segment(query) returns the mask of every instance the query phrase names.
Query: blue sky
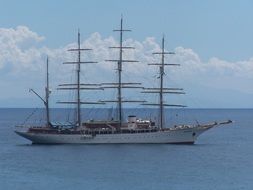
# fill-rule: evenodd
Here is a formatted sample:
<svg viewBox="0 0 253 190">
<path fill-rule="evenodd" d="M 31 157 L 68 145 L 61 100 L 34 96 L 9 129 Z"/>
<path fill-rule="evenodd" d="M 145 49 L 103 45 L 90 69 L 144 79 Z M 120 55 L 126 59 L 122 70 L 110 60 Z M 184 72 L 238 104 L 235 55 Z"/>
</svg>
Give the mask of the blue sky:
<svg viewBox="0 0 253 190">
<path fill-rule="evenodd" d="M 98 32 L 101 38 L 105 40 L 112 36 L 117 39 L 112 30 L 118 27 L 121 13 L 124 17 L 126 26 L 134 31 L 126 35 L 126 38 L 130 38 L 143 44 L 147 37 L 153 37 L 158 45 L 163 34 L 166 36 L 166 47 L 171 50 L 180 47 L 188 49 L 187 53 L 181 49 L 177 49 L 180 53 L 198 57 L 194 60 L 206 68 L 211 64 L 209 72 L 201 73 L 203 69 L 199 70 L 202 79 L 197 77 L 198 73 L 192 73 L 178 84 L 184 86 L 192 96 L 190 99 L 197 97 L 200 105 L 193 105 L 190 101 L 190 107 L 252 107 L 253 87 L 251 67 L 253 54 L 253 1 L 249 0 L 167 0 L 130 0 L 126 1 L 120 0 L 60 0 L 56 1 L 44 0 L 26 0 L 22 1 L 14 0 L 0 0 L 0 29 L 17 30 L 17 26 L 25 26 L 28 30 L 27 34 L 32 34 L 31 38 L 25 37 L 25 42 L 16 46 L 23 51 L 29 49 L 29 45 L 39 51 L 38 56 L 32 58 L 33 62 L 29 63 L 31 68 L 35 64 L 41 64 L 38 68 L 43 69 L 41 65 L 45 52 L 54 52 L 75 42 L 77 27 L 81 30 L 83 40 L 90 39 L 94 33 Z M 20 63 L 14 64 L 6 57 L 2 59 L 4 64 L 0 72 L 4 75 L 2 79 L 10 85 L 14 84 L 13 78 L 20 80 L 20 87 L 16 91 L 8 88 L 1 99 L 6 103 L 0 103 L 2 107 L 15 107 L 15 104 L 21 107 L 30 107 L 26 91 L 20 91 L 25 87 L 43 84 L 43 76 L 37 79 L 37 83 L 32 83 L 24 73 L 30 71 L 11 72 L 11 75 L 6 74 Z M 237 76 L 235 68 L 242 73 Z M 23 103 L 14 103 L 20 102 L 19 98 L 24 99 Z M 28 65 L 25 59 L 21 64 Z M 7 98 L 12 94 L 13 101 Z M 213 97 L 213 93 L 217 98 L 217 102 Z M 12 37 L 8 36 L 8 42 Z M 19 92 L 19 96 L 13 96 Z M 238 86 L 233 89 L 233 85 Z M 39 104 L 35 99 L 35 104 Z M 1 87 L 6 86 L 2 83 Z M 244 75 L 245 71 L 249 72 Z"/>
<path fill-rule="evenodd" d="M 78 28 L 80 28 L 84 38 L 95 31 L 99 31 L 102 35 L 107 36 L 111 34 L 111 30 L 117 23 L 121 14 L 123 14 L 126 20 L 126 24 L 133 29 L 132 37 L 139 40 L 143 40 L 147 36 L 153 36 L 159 39 L 163 33 L 168 36 L 169 46 L 174 47 L 179 46 L 190 47 L 199 53 L 204 60 L 214 56 L 230 60 L 238 60 L 245 59 L 251 56 L 253 39 L 253 2 L 250 0 L 204 0 L 138 0 L 139 1 L 131 0 L 126 1 L 120 0 L 108 0 L 104 1 L 98 0 L 77 0 L 73 1 L 69 0 L 53 1 L 48 0 L 38 1 L 28 0 L 22 1 L 14 0 L 2 1 L 0 9 L 1 14 L 0 21 L 2 27 L 14 27 L 18 25 L 24 25 L 46 37 L 46 45 L 52 47 L 62 46 L 67 43 L 72 42 L 73 38 L 72 33 Z"/>
</svg>

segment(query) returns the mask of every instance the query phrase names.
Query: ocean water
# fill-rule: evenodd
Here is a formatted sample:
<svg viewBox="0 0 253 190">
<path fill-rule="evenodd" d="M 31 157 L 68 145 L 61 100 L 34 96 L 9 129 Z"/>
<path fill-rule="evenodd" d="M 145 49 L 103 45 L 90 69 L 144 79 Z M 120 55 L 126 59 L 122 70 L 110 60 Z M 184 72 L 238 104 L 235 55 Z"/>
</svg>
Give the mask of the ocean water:
<svg viewBox="0 0 253 190">
<path fill-rule="evenodd" d="M 149 189 L 160 190 L 187 190 L 191 189 L 198 190 L 253 190 L 253 109 L 187 109 L 183 111 L 179 110 L 168 110 L 167 115 L 168 122 L 172 123 L 197 122 L 203 123 L 208 121 L 228 119 L 235 121 L 233 124 L 212 129 L 201 135 L 195 145 L 170 145 L 166 144 L 156 145 L 33 145 L 28 141 L 18 136 L 14 132 L 14 126 L 22 123 L 34 109 L 0 109 L 0 189 L 20 190 L 24 189 L 39 190 L 56 190 L 60 189 L 91 190 L 130 190 L 145 190 Z M 107 111 L 84 111 L 87 118 L 108 117 Z M 67 110 L 55 109 L 53 112 L 53 119 L 59 119 L 66 116 Z M 156 110 L 127 110 L 127 112 L 142 115 L 149 114 Z"/>
</svg>

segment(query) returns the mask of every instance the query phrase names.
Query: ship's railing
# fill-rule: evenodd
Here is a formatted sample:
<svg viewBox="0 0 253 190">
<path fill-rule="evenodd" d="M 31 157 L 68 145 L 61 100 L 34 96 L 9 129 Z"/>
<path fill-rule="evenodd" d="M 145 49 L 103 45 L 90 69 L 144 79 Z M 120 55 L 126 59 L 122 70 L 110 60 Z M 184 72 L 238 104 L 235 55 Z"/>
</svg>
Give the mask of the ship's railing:
<svg viewBox="0 0 253 190">
<path fill-rule="evenodd" d="M 28 131 L 31 126 L 23 125 L 16 125 L 15 127 L 15 131 Z"/>
</svg>

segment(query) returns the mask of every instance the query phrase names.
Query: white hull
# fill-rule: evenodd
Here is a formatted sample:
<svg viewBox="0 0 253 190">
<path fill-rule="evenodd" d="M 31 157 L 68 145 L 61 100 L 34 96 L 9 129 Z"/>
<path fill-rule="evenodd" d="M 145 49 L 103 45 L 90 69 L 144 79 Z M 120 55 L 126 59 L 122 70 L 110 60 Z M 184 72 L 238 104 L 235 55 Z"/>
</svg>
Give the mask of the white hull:
<svg viewBox="0 0 253 190">
<path fill-rule="evenodd" d="M 151 132 L 139 133 L 103 134 L 98 134 L 95 136 L 90 135 L 72 134 L 48 134 L 38 133 L 24 132 L 16 131 L 16 133 L 25 138 L 31 141 L 36 144 L 140 144 L 147 144 L 151 143 L 158 144 L 166 143 L 177 144 L 193 144 L 199 135 L 210 128 L 208 127 L 203 128 L 201 127 L 193 127 L 195 128 L 181 129 L 177 129 L 161 131 Z"/>
</svg>

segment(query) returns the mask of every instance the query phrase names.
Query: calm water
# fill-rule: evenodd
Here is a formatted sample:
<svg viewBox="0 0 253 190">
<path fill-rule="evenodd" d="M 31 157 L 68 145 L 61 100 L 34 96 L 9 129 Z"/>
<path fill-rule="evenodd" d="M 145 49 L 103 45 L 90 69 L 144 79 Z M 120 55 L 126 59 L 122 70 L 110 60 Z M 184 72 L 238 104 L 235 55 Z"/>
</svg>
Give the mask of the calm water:
<svg viewBox="0 0 253 190">
<path fill-rule="evenodd" d="M 169 113 L 168 119 L 171 123 L 191 121 L 194 122 L 197 117 L 199 122 L 204 122 L 210 120 L 220 120 L 230 118 L 236 122 L 231 125 L 213 129 L 200 136 L 195 145 L 52 145 L 48 146 L 42 145 L 31 145 L 30 142 L 20 137 L 13 133 L 14 125 L 22 123 L 33 109 L 0 109 L 0 189 L 30 189 L 39 190 L 50 189 L 54 190 L 63 189 L 90 189 L 127 190 L 131 189 L 178 190 L 186 190 L 191 189 L 198 190 L 208 189 L 233 190 L 244 189 L 249 190 L 253 189 L 253 110 L 187 110 L 183 111 L 173 110 Z M 86 115 L 90 118 L 105 116 L 106 112 L 97 113 L 97 111 L 87 111 Z M 54 119 L 60 118 L 67 114 L 62 110 L 54 110 Z M 155 111 L 131 110 L 140 115 Z M 171 118 L 175 115 L 175 119 Z"/>
</svg>

